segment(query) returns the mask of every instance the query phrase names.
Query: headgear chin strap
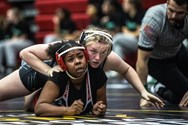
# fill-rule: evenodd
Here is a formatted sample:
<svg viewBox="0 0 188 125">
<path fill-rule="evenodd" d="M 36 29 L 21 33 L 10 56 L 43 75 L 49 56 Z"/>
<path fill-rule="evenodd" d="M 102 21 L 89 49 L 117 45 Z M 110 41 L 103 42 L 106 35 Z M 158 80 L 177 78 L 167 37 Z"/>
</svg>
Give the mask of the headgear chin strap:
<svg viewBox="0 0 188 125">
<path fill-rule="evenodd" d="M 67 70 L 66 73 L 70 78 L 74 80 L 82 78 L 88 70 L 88 67 L 83 74 L 84 75 L 80 75 L 82 76 L 75 78 L 77 77 L 72 76 Z"/>
</svg>

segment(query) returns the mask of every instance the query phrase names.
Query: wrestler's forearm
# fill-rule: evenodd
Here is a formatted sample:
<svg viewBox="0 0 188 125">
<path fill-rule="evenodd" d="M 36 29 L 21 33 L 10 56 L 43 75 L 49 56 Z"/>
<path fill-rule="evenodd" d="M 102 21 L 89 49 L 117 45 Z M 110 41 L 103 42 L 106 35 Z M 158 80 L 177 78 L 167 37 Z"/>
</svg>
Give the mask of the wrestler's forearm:
<svg viewBox="0 0 188 125">
<path fill-rule="evenodd" d="M 42 44 L 40 45 L 36 45 L 23 49 L 20 53 L 20 57 L 29 65 L 34 69 L 39 72 L 45 75 L 49 75 L 48 74 L 49 69 L 51 69 L 51 67 L 44 63 L 43 60 L 46 60 L 50 58 L 47 55 L 46 50 L 48 47 L 48 45 L 46 44 Z"/>
</svg>

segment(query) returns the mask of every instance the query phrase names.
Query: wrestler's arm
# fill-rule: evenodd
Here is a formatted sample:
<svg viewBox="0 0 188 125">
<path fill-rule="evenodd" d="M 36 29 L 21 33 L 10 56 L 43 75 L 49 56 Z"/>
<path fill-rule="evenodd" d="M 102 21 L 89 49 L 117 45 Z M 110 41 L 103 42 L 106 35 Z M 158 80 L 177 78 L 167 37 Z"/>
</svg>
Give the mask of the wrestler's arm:
<svg viewBox="0 0 188 125">
<path fill-rule="evenodd" d="M 106 92 L 106 85 L 105 83 L 102 87 L 97 90 L 97 94 L 96 101 L 103 101 L 105 105 L 107 105 Z"/>
<path fill-rule="evenodd" d="M 42 90 L 34 109 L 36 116 L 63 116 L 63 111 L 64 113 L 66 111 L 66 107 L 62 106 L 57 106 L 53 105 L 53 103 L 58 96 L 60 91 L 59 87 L 54 83 L 51 81 L 47 81 L 47 82 Z"/>
<path fill-rule="evenodd" d="M 62 116 L 60 117 L 67 115 L 65 116 L 72 115 L 80 115 L 80 114 L 82 111 L 84 103 L 80 100 L 82 99 L 76 100 L 70 105 L 72 106 L 67 107 L 63 105 L 59 106 L 53 105 L 53 102 L 58 98 L 60 91 L 60 89 L 58 85 L 53 82 L 49 80 L 47 82 L 42 90 L 38 100 L 35 106 L 35 110 L 34 108 L 35 114 L 37 116 L 44 116 L 49 117 L 54 116 Z"/>
<path fill-rule="evenodd" d="M 92 113 L 97 116 L 104 116 L 107 108 L 107 104 L 106 93 L 106 85 L 105 83 L 102 87 L 97 90 L 96 102 L 93 107 Z"/>
<path fill-rule="evenodd" d="M 28 64 L 34 69 L 39 72 L 45 75 L 48 75 L 49 77 L 49 72 L 52 68 L 48 65 L 43 62 L 43 60 L 49 60 L 50 58 L 47 54 L 46 49 L 48 49 L 49 45 L 49 44 L 38 44 L 31 46 L 24 49 L 20 52 L 20 58 L 26 62 Z M 50 44 L 52 44 L 57 43 L 55 42 L 51 43 Z"/>
<path fill-rule="evenodd" d="M 116 53 L 112 52 L 111 52 L 109 56 L 107 58 L 106 62 L 104 66 L 104 70 L 106 71 L 111 70 L 115 71 L 122 75 L 128 82 L 132 84 L 135 89 L 140 93 L 141 93 L 146 91 L 138 75 L 134 69 L 128 64 L 117 55 Z"/>
<path fill-rule="evenodd" d="M 142 83 L 137 73 L 131 66 L 121 59 L 118 55 L 113 52 L 111 52 L 107 59 L 106 63 L 105 64 L 104 69 L 105 71 L 109 70 L 113 70 L 116 71 L 124 77 L 141 95 L 141 97 L 148 101 L 152 102 L 157 108 L 160 108 L 164 106 L 164 104 L 160 99 L 153 95 L 147 92 Z"/>
</svg>

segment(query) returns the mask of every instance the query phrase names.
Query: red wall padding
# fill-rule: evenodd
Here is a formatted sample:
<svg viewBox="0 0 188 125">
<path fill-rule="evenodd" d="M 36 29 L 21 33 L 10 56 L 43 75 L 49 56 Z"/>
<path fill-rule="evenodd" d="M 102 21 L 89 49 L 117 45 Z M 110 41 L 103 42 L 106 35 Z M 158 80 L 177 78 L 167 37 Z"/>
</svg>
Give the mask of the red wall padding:
<svg viewBox="0 0 188 125">
<path fill-rule="evenodd" d="M 85 12 L 88 2 L 88 0 L 36 0 L 35 5 L 35 7 L 39 10 L 40 14 L 54 14 L 54 12 L 56 9 L 57 8 L 62 7 L 67 9 L 71 11 L 69 12 L 76 13 Z"/>
<path fill-rule="evenodd" d="M 35 17 L 35 21 L 39 28 L 39 32 L 36 35 L 37 43 L 42 43 L 43 39 L 43 37 L 47 34 L 51 32 L 53 32 L 53 26 L 52 17 L 54 14 L 56 9 L 60 7 L 62 7 L 68 9 L 71 13 L 72 11 L 72 16 L 71 18 L 75 21 L 77 26 L 79 30 L 86 28 L 89 23 L 89 18 L 85 13 L 88 2 L 88 0 L 36 0 L 34 6 L 35 4 L 35 7 L 38 11 L 39 12 L 37 16 Z"/>
<path fill-rule="evenodd" d="M 8 10 L 9 7 L 10 9 L 10 5 L 5 1 L 7 0 L 0 0 L 0 15 L 5 15 L 7 10 Z"/>
<path fill-rule="evenodd" d="M 88 17 L 85 13 L 87 7 L 88 1 L 89 0 L 36 0 L 35 2 L 35 6 L 39 13 L 36 17 L 35 20 L 39 28 L 39 32 L 36 34 L 37 42 L 41 43 L 43 38 L 47 33 L 52 32 L 53 32 L 53 28 L 52 17 L 55 11 L 58 7 L 63 7 L 71 11 L 72 13 L 72 18 L 76 23 L 77 26 L 79 30 L 86 28 L 89 23 L 89 19 Z M 143 8 L 146 10 L 150 7 L 157 4 L 164 3 L 167 1 L 165 0 L 142 0 Z"/>
<path fill-rule="evenodd" d="M 53 24 L 52 19 L 53 15 L 40 15 L 36 17 L 35 20 L 40 27 L 40 31 L 44 31 L 48 30 L 53 31 Z M 77 14 L 72 14 L 72 19 L 75 21 L 78 28 L 79 29 L 81 30 L 82 29 L 86 27 L 87 24 L 88 26 L 89 22 L 89 17 L 85 14 L 79 13 L 75 13 Z"/>
</svg>

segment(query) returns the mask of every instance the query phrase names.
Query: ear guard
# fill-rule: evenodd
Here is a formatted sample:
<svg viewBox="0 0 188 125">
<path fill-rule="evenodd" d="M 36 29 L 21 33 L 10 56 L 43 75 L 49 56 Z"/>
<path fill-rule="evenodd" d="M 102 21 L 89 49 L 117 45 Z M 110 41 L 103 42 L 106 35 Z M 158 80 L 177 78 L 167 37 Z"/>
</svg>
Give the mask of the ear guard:
<svg viewBox="0 0 188 125">
<path fill-rule="evenodd" d="M 62 69 L 66 71 L 67 69 L 67 68 L 63 60 L 62 56 L 59 57 L 59 53 L 56 52 L 56 60 L 58 64 Z"/>
<path fill-rule="evenodd" d="M 58 64 L 63 70 L 67 71 L 68 68 L 67 67 L 65 64 L 63 59 L 64 55 L 65 54 L 70 51 L 72 50 L 79 49 L 83 51 L 86 59 L 86 61 L 87 63 L 89 59 L 88 56 L 87 51 L 84 49 L 86 48 L 81 45 L 75 42 L 74 43 L 71 41 L 69 42 L 65 42 L 65 43 L 56 53 L 56 60 Z"/>
</svg>

